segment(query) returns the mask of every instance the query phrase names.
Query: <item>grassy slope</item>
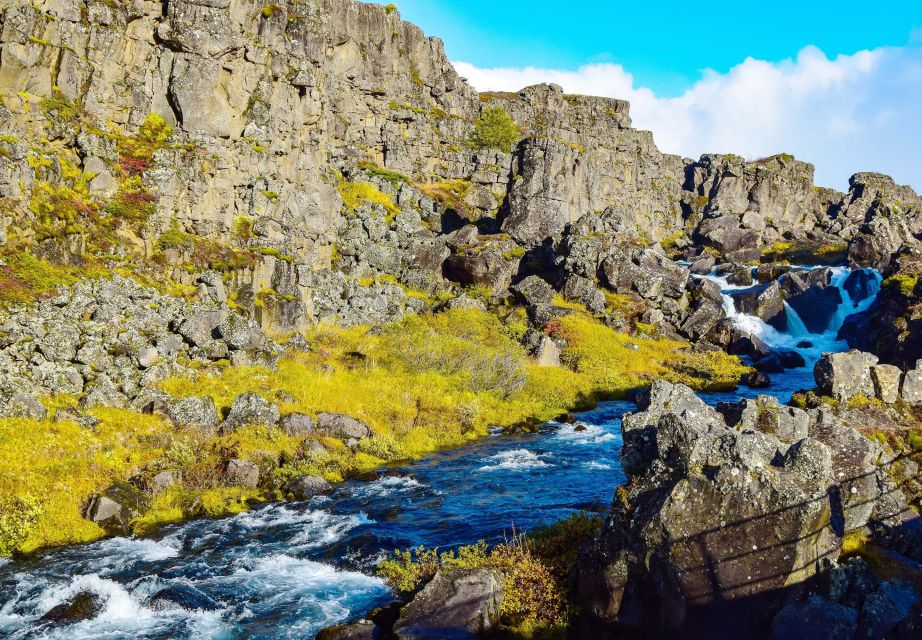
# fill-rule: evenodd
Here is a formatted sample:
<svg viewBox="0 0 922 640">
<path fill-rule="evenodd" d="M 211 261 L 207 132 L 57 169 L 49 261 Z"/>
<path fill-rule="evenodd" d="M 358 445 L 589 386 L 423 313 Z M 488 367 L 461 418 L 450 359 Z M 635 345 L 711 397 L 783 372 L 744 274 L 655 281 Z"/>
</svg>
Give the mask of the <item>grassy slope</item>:
<svg viewBox="0 0 922 640">
<path fill-rule="evenodd" d="M 178 432 L 162 418 L 103 408 L 91 411 L 101 422 L 92 431 L 69 422 L 0 419 L 0 554 L 31 551 L 44 546 L 93 540 L 104 532 L 81 517 L 80 510 L 92 494 L 118 479 L 149 478 L 163 469 L 178 472 L 183 482 L 156 496 L 150 510 L 136 521 L 136 529 L 143 533 L 162 523 L 198 514 L 216 515 L 245 509 L 249 500 L 283 498 L 278 488 L 290 477 L 306 473 L 323 475 L 333 481 L 397 460 L 413 459 L 438 448 L 461 445 L 486 433 L 489 427 L 534 424 L 606 398 L 615 398 L 659 375 L 700 387 L 732 384 L 744 370 L 736 359 L 721 353 L 692 355 L 680 343 L 620 335 L 583 312 L 575 312 L 549 329 L 567 341 L 562 368 L 538 368 L 526 355 L 508 327 L 496 315 L 476 310 L 458 310 L 445 313 L 409 317 L 380 331 L 318 327 L 309 335 L 311 351 L 286 356 L 274 370 L 230 366 L 194 380 L 171 379 L 163 387 L 176 396 L 210 394 L 221 409 L 227 409 L 239 392 L 256 391 L 279 403 L 284 413 L 330 411 L 348 413 L 366 421 L 376 433 L 354 453 L 337 440 L 322 439 L 326 452 L 311 452 L 301 440 L 285 435 L 276 427 L 252 426 L 227 435 L 210 435 L 189 430 Z M 233 457 L 255 460 L 263 471 L 263 486 L 258 490 L 223 486 L 221 462 Z M 49 399 L 51 406 L 71 405 L 73 398 Z"/>
</svg>

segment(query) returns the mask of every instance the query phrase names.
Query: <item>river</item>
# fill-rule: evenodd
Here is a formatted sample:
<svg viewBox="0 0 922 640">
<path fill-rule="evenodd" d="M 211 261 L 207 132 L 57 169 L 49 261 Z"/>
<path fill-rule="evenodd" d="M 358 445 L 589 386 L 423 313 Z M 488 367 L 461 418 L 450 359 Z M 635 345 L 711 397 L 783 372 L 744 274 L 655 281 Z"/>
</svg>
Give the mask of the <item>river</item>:
<svg viewBox="0 0 922 640">
<path fill-rule="evenodd" d="M 582 510 L 606 510 L 618 484 L 626 480 L 620 466 L 621 416 L 635 408 L 632 402 L 605 402 L 592 411 L 577 414 L 574 424 L 547 423 L 535 434 L 515 436 L 496 433 L 469 447 L 436 453 L 414 463 L 386 468 L 375 482 L 351 481 L 338 486 L 333 494 L 307 502 L 267 504 L 240 515 L 217 519 L 200 519 L 163 528 L 150 538 L 117 538 L 41 552 L 25 560 L 0 560 L 0 636 L 15 638 L 109 639 L 134 638 L 310 638 L 320 629 L 360 615 L 390 600 L 386 585 L 374 575 L 374 564 L 391 551 L 419 545 L 449 547 L 482 540 L 496 542 L 513 527 L 524 532 Z M 812 367 L 821 352 L 848 348 L 834 337 L 846 315 L 867 308 L 874 296 L 855 305 L 841 286 L 849 271 L 837 268 L 832 284 L 842 289 L 844 301 L 823 334 L 810 335 L 794 320 L 789 333 L 779 333 L 756 318 L 735 313 L 732 299 L 725 295 L 725 307 L 735 320 L 773 346 L 790 347 L 810 341 L 811 347 L 799 347 L 808 367 L 772 375 L 772 387 L 703 395 L 711 403 L 771 393 L 785 403 L 795 390 L 813 387 Z M 47 611 L 83 591 L 94 591 L 105 598 L 104 610 L 97 618 L 63 627 L 40 626 L 38 619 Z M 148 597 L 167 587 L 181 588 L 198 600 L 202 610 L 171 609 L 164 611 L 148 606 Z M 733 288 L 717 276 L 709 276 L 728 291 Z"/>
</svg>

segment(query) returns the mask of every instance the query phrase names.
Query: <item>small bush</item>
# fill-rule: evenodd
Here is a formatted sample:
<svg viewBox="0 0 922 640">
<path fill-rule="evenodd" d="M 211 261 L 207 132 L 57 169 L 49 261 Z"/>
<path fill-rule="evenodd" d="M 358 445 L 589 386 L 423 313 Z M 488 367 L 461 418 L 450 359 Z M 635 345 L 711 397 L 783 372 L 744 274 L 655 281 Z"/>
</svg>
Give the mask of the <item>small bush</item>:
<svg viewBox="0 0 922 640">
<path fill-rule="evenodd" d="M 340 181 L 338 188 L 344 204 L 349 212 L 354 212 L 361 204 L 366 202 L 381 205 L 385 210 L 388 221 L 392 221 L 400 211 L 399 207 L 395 204 L 391 197 L 381 191 L 371 183 L 361 182 Z"/>
<path fill-rule="evenodd" d="M 484 107 L 475 125 L 470 141 L 473 147 L 483 149 L 490 148 L 505 152 L 509 151 L 511 146 L 519 140 L 520 134 L 510 115 L 501 105 L 492 104 Z"/>
</svg>

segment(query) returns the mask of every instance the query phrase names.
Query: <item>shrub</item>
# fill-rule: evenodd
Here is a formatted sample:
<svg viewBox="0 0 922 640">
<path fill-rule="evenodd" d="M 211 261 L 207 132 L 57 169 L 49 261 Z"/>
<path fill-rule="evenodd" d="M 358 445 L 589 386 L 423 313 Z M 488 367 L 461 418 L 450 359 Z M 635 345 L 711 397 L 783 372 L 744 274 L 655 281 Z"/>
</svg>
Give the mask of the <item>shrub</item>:
<svg viewBox="0 0 922 640">
<path fill-rule="evenodd" d="M 473 147 L 482 149 L 491 148 L 508 153 L 511 146 L 519 140 L 520 134 L 510 115 L 500 104 L 490 104 L 483 108 L 471 135 L 470 142 Z"/>
</svg>

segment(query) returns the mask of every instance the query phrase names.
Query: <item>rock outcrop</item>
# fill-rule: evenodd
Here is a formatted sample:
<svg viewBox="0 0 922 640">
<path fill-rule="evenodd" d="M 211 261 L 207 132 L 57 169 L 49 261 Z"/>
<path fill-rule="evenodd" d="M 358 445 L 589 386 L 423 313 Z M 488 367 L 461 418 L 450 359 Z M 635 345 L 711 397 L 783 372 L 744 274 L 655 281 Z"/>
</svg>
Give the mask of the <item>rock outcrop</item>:
<svg viewBox="0 0 922 640">
<path fill-rule="evenodd" d="M 883 471 L 876 466 L 875 444 L 820 410 L 809 412 L 783 407 L 768 397 L 714 410 L 685 387 L 658 382 L 637 400 L 641 411 L 624 417 L 622 463 L 631 480 L 617 495 L 600 540 L 581 560 L 577 576 L 579 598 L 591 629 L 648 635 L 706 636 L 706 629 L 731 628 L 742 635 L 757 637 L 788 600 L 807 585 L 822 567 L 837 559 L 844 531 L 863 527 L 874 517 L 893 517 L 889 509 L 876 509 L 895 497 Z"/>
</svg>

